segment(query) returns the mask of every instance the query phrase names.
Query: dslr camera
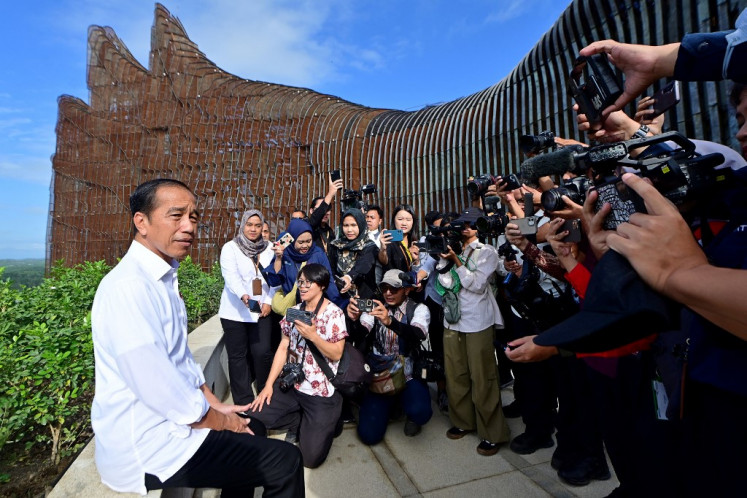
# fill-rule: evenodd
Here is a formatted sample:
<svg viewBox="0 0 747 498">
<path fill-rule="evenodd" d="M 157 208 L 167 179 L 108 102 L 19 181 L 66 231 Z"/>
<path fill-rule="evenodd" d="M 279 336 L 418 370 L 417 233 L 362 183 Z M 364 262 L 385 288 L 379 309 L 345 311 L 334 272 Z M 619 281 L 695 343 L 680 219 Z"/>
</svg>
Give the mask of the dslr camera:
<svg viewBox="0 0 747 498">
<path fill-rule="evenodd" d="M 425 241 L 416 243 L 421 249 L 426 251 L 428 254 L 437 259 L 440 255 L 448 252 L 448 245 L 458 255 L 462 253 L 461 234 L 462 224 L 452 224 L 450 225 L 438 227 L 433 225 L 429 227 L 430 234 L 425 237 Z"/>
<path fill-rule="evenodd" d="M 301 363 L 286 363 L 283 367 L 280 376 L 279 387 L 282 392 L 287 392 L 294 387 L 295 384 L 299 384 L 305 380 L 305 375 Z"/>
<path fill-rule="evenodd" d="M 558 211 L 566 208 L 566 205 L 562 198 L 564 194 L 571 200 L 577 204 L 582 205 L 585 200 L 587 191 L 591 186 L 589 179 L 584 176 L 580 176 L 564 181 L 562 186 L 548 190 L 542 193 L 541 199 L 541 203 L 545 211 Z"/>
<path fill-rule="evenodd" d="M 519 146 L 521 151 L 526 154 L 532 153 L 535 154 L 542 152 L 546 150 L 555 148 L 555 136 L 553 132 L 549 131 L 545 131 L 537 135 L 522 135 L 519 139 Z"/>
</svg>

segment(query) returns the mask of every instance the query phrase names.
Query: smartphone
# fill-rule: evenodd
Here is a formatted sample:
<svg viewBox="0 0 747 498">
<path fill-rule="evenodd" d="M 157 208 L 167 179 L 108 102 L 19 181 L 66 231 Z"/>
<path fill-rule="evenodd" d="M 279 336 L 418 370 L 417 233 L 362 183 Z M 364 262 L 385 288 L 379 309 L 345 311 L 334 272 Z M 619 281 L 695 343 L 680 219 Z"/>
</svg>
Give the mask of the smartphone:
<svg viewBox="0 0 747 498">
<path fill-rule="evenodd" d="M 303 310 L 296 308 L 291 307 L 286 310 L 285 319 L 292 324 L 292 323 L 296 321 L 300 321 L 308 325 L 311 325 L 313 320 L 313 313 Z"/>
<path fill-rule="evenodd" d="M 359 298 L 356 302 L 356 306 L 360 312 L 365 312 L 370 313 L 374 309 L 375 305 L 372 299 L 363 299 Z"/>
<path fill-rule="evenodd" d="M 581 219 L 572 219 L 570 220 L 566 220 L 562 226 L 558 230 L 558 232 L 567 231 L 569 232 L 567 236 L 562 239 L 562 242 L 572 242 L 576 243 L 580 242 L 581 238 Z"/>
<path fill-rule="evenodd" d="M 255 300 L 251 299 L 249 299 L 247 303 L 247 306 L 250 311 L 256 313 L 260 313 L 261 311 L 261 307 L 259 302 Z"/>
<path fill-rule="evenodd" d="M 281 247 L 286 248 L 291 244 L 294 242 L 294 237 L 289 233 L 285 233 L 277 242 L 279 243 Z"/>
<path fill-rule="evenodd" d="M 331 180 L 334 182 L 340 180 L 341 178 L 341 171 L 339 170 L 332 170 L 330 173 Z"/>
<path fill-rule="evenodd" d="M 391 234 L 391 242 L 399 242 L 403 240 L 403 231 L 398 229 L 394 230 L 384 230 L 383 233 L 387 233 Z"/>
<path fill-rule="evenodd" d="M 532 235 L 537 233 L 537 226 L 540 220 L 540 216 L 528 216 L 523 218 L 511 220 L 511 224 L 512 223 L 516 224 L 519 228 L 522 235 Z"/>
<path fill-rule="evenodd" d="M 499 185 L 501 186 L 506 185 L 508 190 L 515 190 L 521 187 L 521 183 L 516 175 L 512 173 L 501 179 Z"/>
<path fill-rule="evenodd" d="M 660 115 L 676 105 L 680 100 L 680 89 L 678 81 L 672 81 L 666 85 L 652 96 L 655 101 L 652 108 L 654 112 L 649 115 L 648 119 L 652 119 Z"/>
</svg>

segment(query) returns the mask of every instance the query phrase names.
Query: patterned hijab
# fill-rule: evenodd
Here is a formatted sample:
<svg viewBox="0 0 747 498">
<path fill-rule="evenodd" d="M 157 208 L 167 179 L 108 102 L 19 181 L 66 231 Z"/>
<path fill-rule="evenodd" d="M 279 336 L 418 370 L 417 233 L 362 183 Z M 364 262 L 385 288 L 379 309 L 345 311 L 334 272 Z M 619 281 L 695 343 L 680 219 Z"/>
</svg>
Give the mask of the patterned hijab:
<svg viewBox="0 0 747 498">
<path fill-rule="evenodd" d="M 243 254 L 251 259 L 255 259 L 257 255 L 264 251 L 268 245 L 268 241 L 264 240 L 260 232 L 259 240 L 255 242 L 248 239 L 244 233 L 244 228 L 249 218 L 253 216 L 258 216 L 263 224 L 265 219 L 259 210 L 249 210 L 244 212 L 238 232 L 235 238 L 233 239 Z"/>
<path fill-rule="evenodd" d="M 339 253 L 335 270 L 338 275 L 348 274 L 354 265 L 358 255 L 366 246 L 375 244 L 368 235 L 367 226 L 365 220 L 365 216 L 360 209 L 352 208 L 343 212 L 342 219 L 340 223 L 340 230 L 341 236 L 330 243 L 338 249 Z M 359 233 L 355 240 L 348 240 L 345 236 L 343 230 L 343 224 L 347 216 L 353 217 L 357 224 L 359 229 Z"/>
</svg>

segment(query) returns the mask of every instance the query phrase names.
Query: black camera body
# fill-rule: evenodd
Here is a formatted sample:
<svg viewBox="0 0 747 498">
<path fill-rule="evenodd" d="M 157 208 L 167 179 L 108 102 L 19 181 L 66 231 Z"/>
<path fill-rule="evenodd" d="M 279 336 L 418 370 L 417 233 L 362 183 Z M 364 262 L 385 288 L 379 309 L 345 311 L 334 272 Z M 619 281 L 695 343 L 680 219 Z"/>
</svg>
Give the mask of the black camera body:
<svg viewBox="0 0 747 498">
<path fill-rule="evenodd" d="M 622 81 L 609 62 L 607 54 L 603 53 L 587 57 L 581 56 L 576 60 L 568 82 L 569 92 L 578 105 L 580 114 L 585 114 L 590 123 L 595 124 L 602 120 L 602 111 L 614 103 L 623 91 Z"/>
<path fill-rule="evenodd" d="M 286 363 L 283 367 L 280 376 L 279 387 L 282 392 L 287 392 L 295 386 L 293 385 L 302 383 L 305 379 L 305 375 L 301 363 Z"/>
<path fill-rule="evenodd" d="M 497 179 L 491 175 L 487 174 L 483 174 L 478 176 L 471 176 L 468 178 L 467 189 L 469 193 L 472 197 L 476 197 L 484 194 L 490 186 L 496 183 Z"/>
<path fill-rule="evenodd" d="M 377 193 L 377 188 L 375 184 L 369 184 L 361 186 L 360 190 L 344 189 L 341 198 L 341 208 L 343 212 L 349 209 L 359 209 L 363 211 L 367 210 L 367 204 L 362 200 L 363 196 Z"/>
<path fill-rule="evenodd" d="M 426 236 L 424 243 L 418 243 L 418 246 L 430 254 L 433 258 L 438 258 L 440 255 L 448 252 L 448 245 L 458 256 L 463 250 L 461 239 L 461 231 L 464 225 L 460 223 L 458 224 L 451 224 L 444 226 L 429 226 L 430 234 Z"/>
<path fill-rule="evenodd" d="M 507 215 L 501 212 L 497 212 L 478 218 L 475 222 L 475 227 L 480 234 L 491 236 L 498 236 L 504 233 L 506 225 L 509 223 L 509 219 Z"/>
<path fill-rule="evenodd" d="M 521 151 L 526 154 L 532 153 L 535 154 L 555 147 L 555 136 L 553 132 L 549 131 L 545 131 L 537 135 L 522 135 L 519 139 L 519 146 Z"/>
<path fill-rule="evenodd" d="M 571 200 L 577 204 L 583 205 L 587 192 L 591 186 L 589 179 L 584 176 L 580 176 L 564 181 L 562 186 L 543 192 L 541 198 L 541 203 L 545 211 L 558 211 L 566 208 L 565 202 L 563 201 L 562 196 L 565 195 Z"/>
</svg>

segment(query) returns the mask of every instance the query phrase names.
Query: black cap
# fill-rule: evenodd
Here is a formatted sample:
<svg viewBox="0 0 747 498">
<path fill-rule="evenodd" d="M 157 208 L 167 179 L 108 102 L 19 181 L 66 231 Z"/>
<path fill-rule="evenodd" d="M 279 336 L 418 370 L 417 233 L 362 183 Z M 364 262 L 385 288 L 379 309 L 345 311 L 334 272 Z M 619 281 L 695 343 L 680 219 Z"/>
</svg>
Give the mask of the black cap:
<svg viewBox="0 0 747 498">
<path fill-rule="evenodd" d="M 452 219 L 452 223 L 468 223 L 473 224 L 479 218 L 484 216 L 483 210 L 473 207 L 469 208 L 464 210 L 457 219 L 453 220 Z"/>
<path fill-rule="evenodd" d="M 535 337 L 534 342 L 542 346 L 554 346 L 574 352 L 591 353 L 606 351 L 626 345 L 655 333 L 671 329 L 676 321 L 675 309 L 678 307 L 670 300 L 652 289 L 640 278 L 627 260 L 613 250 L 608 250 L 595 267 L 585 295 L 582 310 L 566 320 Z"/>
</svg>

